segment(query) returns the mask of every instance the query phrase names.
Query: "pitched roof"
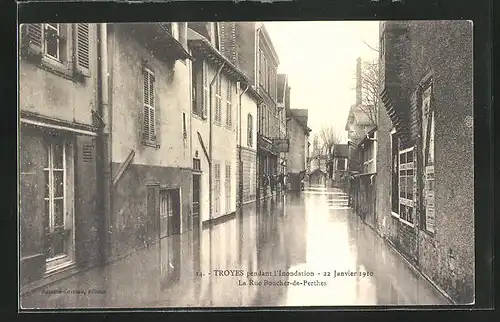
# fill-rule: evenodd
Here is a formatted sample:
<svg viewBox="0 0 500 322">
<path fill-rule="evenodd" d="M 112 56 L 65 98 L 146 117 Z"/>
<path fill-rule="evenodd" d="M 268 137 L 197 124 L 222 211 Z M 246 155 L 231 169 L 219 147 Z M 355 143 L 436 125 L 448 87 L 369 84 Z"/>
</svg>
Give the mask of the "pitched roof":
<svg viewBox="0 0 500 322">
<path fill-rule="evenodd" d="M 337 157 L 343 157 L 347 158 L 349 149 L 347 144 L 335 144 L 334 147 L 334 156 Z"/>
<path fill-rule="evenodd" d="M 352 105 L 349 112 L 348 118 L 346 123 L 345 130 L 347 131 L 350 124 L 365 125 L 372 125 L 373 123 L 370 119 L 370 117 L 364 112 L 362 107 L 358 105 Z M 364 108 L 368 108 L 369 107 L 364 107 Z"/>
</svg>

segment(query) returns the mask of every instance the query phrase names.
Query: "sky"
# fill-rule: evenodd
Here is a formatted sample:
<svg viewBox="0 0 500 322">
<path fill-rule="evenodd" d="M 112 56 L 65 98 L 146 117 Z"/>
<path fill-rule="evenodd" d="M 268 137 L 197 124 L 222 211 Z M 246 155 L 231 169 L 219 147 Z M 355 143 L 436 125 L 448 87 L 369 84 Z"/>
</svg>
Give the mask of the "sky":
<svg viewBox="0 0 500 322">
<path fill-rule="evenodd" d="M 355 74 L 357 57 L 366 60 L 376 59 L 378 53 L 368 47 L 365 43 L 373 47 L 378 47 L 378 21 L 315 21 L 307 22 L 265 22 L 266 28 L 271 38 L 280 61 L 278 72 L 288 74 L 289 84 L 291 88 L 291 108 L 308 109 L 309 113 L 308 125 L 312 130 L 311 137 L 323 127 L 333 126 L 344 135 L 346 141 L 346 134 L 344 130 L 350 106 L 355 103 Z"/>
</svg>

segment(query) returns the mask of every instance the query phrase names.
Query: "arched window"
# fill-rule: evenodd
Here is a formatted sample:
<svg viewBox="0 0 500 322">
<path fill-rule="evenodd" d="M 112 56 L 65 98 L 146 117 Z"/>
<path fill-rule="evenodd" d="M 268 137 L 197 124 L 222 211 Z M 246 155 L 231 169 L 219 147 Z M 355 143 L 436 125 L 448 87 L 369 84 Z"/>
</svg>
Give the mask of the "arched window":
<svg viewBox="0 0 500 322">
<path fill-rule="evenodd" d="M 253 118 L 251 114 L 249 113 L 247 117 L 247 145 L 250 147 L 254 146 L 253 145 Z"/>
</svg>

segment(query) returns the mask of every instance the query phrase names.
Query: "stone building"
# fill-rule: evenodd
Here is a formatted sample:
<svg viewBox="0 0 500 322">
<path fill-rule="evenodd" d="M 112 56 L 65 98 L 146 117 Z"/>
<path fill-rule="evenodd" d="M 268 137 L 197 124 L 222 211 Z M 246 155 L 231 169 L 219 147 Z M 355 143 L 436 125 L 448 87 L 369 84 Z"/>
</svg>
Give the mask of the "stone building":
<svg viewBox="0 0 500 322">
<path fill-rule="evenodd" d="M 237 117 L 237 151 L 238 169 L 236 176 L 238 189 L 237 198 L 237 204 L 242 205 L 256 200 L 257 196 L 257 177 L 258 173 L 257 154 L 258 108 L 263 99 L 257 92 L 258 91 L 250 79 L 248 83 L 241 83 L 239 87 L 238 98 L 238 106 L 236 111 Z M 241 53 L 242 46 L 246 45 L 237 36 L 238 29 L 240 37 L 241 27 L 237 29 L 238 22 L 219 22 L 220 33 L 220 52 L 235 66 L 247 76 L 247 78 L 251 78 L 252 73 L 244 69 L 245 65 L 244 59 L 245 55 Z"/>
<path fill-rule="evenodd" d="M 308 111 L 304 109 L 293 109 L 287 108 L 287 131 L 290 142 L 290 148 L 287 157 L 287 167 L 289 182 L 289 186 L 292 191 L 300 191 L 300 186 L 301 180 L 305 174 L 309 169 L 309 135 L 311 131 L 307 124 L 308 118 Z"/>
<path fill-rule="evenodd" d="M 384 107 L 379 110 L 377 145 L 376 226 L 378 231 L 432 282 L 457 303 L 474 303 L 474 203 L 473 139 L 472 52 L 472 23 L 467 21 L 392 21 L 380 23 L 381 97 Z"/>
<path fill-rule="evenodd" d="M 200 188 L 200 216 L 202 222 L 209 222 L 235 213 L 238 188 L 236 174 L 238 170 L 237 131 L 239 118 L 238 111 L 239 96 L 240 90 L 239 85 L 249 83 L 245 75 L 222 52 L 222 43 L 220 35 L 220 24 L 213 22 L 189 22 L 189 46 L 194 58 L 192 69 L 193 95 L 192 145 L 195 158 L 202 168 L 198 176 L 193 179 L 198 181 L 195 186 Z"/>
<path fill-rule="evenodd" d="M 20 126 L 19 148 L 20 178 L 19 210 L 20 236 L 20 280 L 22 292 L 64 277 L 77 271 L 96 264 L 100 258 L 102 234 L 104 230 L 100 208 L 97 177 L 104 175 L 95 154 L 99 149 L 99 134 L 102 128 L 96 116 L 101 109 L 99 89 L 98 65 L 99 49 L 97 45 L 98 26 L 94 24 L 80 24 L 45 23 L 41 24 L 26 24 L 21 26 L 19 56 L 19 104 Z"/>
<path fill-rule="evenodd" d="M 274 143 L 274 139 L 279 139 L 280 133 L 280 112 L 277 106 L 277 70 L 279 63 L 278 56 L 263 23 L 257 22 L 235 22 L 231 23 L 222 23 L 221 35 L 223 35 L 221 43 L 222 49 L 226 56 L 230 57 L 237 67 L 248 79 L 253 90 L 255 90 L 262 99 L 258 106 L 257 117 L 257 179 L 257 200 L 271 194 L 270 177 L 278 174 L 278 169 L 280 152 Z"/>
</svg>

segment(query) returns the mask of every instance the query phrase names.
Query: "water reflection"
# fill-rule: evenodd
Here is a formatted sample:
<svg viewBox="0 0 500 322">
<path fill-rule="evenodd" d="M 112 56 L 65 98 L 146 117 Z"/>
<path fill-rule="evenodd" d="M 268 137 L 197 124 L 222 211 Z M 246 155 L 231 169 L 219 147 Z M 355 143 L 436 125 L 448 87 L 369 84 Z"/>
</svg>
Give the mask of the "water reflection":
<svg viewBox="0 0 500 322">
<path fill-rule="evenodd" d="M 287 196 L 270 198 L 258 207 L 254 204 L 248 204 L 231 219 L 208 228 L 198 229 L 179 235 L 168 236 L 148 248 L 132 254 L 103 268 L 95 268 L 48 286 L 45 291 L 62 291 L 50 295 L 39 290 L 22 298 L 22 306 L 28 308 L 74 308 L 97 307 L 103 308 L 138 307 L 199 307 L 258 306 L 383 305 L 447 303 L 442 296 L 433 291 L 427 282 L 413 273 L 399 256 L 390 248 L 350 210 L 330 209 L 334 196 L 327 194 L 288 194 Z M 373 272 L 373 276 L 352 276 L 334 277 L 335 272 Z M 86 290 L 87 294 L 74 294 L 70 291 Z M 312 276 L 293 276 L 305 272 Z M 302 284 L 283 286 L 294 281 Z M 261 286 L 251 285 L 255 283 L 262 282 Z"/>
</svg>

